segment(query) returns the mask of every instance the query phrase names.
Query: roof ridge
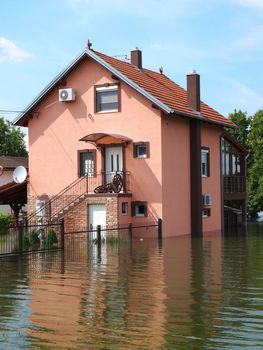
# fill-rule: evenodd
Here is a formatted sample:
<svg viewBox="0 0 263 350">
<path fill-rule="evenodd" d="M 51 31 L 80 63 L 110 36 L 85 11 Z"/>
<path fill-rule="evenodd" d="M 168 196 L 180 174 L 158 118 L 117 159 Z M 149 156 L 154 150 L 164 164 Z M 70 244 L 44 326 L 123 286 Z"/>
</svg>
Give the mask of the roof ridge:
<svg viewBox="0 0 263 350">
<path fill-rule="evenodd" d="M 129 62 L 113 57 L 92 49 L 86 49 L 77 57 L 48 84 L 30 104 L 26 107 L 25 111 L 20 114 L 15 121 L 15 125 L 27 125 L 30 112 L 36 107 L 38 103 L 46 97 L 46 96 L 62 78 L 76 67 L 83 58 L 88 57 L 94 60 L 131 87 L 166 113 L 178 113 L 190 117 L 199 117 L 199 113 L 188 106 L 187 99 L 187 91 L 182 87 L 164 74 L 145 68 L 140 69 Z M 201 101 L 202 115 L 208 121 L 219 124 L 233 126 L 233 123 L 211 107 Z"/>
</svg>

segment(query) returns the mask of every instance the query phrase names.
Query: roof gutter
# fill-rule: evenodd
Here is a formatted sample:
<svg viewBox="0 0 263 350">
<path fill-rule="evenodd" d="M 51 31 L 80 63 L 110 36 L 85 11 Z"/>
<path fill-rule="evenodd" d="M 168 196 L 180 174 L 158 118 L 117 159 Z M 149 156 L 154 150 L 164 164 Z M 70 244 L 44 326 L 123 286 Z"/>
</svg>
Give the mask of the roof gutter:
<svg viewBox="0 0 263 350">
<path fill-rule="evenodd" d="M 193 119 L 197 119 L 204 122 L 211 124 L 216 125 L 227 127 L 235 129 L 238 126 L 234 125 L 230 125 L 226 123 L 215 121 L 210 120 L 203 116 L 202 113 L 197 113 L 196 115 L 192 115 L 185 113 L 174 110 L 172 114 L 175 116 L 178 115 L 184 117 Z"/>
</svg>

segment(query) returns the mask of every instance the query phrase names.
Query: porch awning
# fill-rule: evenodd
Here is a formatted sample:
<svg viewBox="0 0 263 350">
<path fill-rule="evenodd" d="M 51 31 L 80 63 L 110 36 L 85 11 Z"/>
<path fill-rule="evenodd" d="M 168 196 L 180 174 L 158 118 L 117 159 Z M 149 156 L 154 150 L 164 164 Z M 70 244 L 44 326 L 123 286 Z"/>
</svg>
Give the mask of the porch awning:
<svg viewBox="0 0 263 350">
<path fill-rule="evenodd" d="M 8 183 L 2 186 L 0 186 L 0 204 L 26 204 L 27 202 L 27 181 L 22 182 L 24 183 L 18 183 L 14 182 Z"/>
<path fill-rule="evenodd" d="M 117 134 L 103 133 L 94 133 L 87 135 L 80 139 L 79 141 L 83 141 L 91 143 L 97 145 L 115 144 L 119 144 L 128 143 L 132 141 L 132 140 L 126 136 L 121 135 Z"/>
</svg>

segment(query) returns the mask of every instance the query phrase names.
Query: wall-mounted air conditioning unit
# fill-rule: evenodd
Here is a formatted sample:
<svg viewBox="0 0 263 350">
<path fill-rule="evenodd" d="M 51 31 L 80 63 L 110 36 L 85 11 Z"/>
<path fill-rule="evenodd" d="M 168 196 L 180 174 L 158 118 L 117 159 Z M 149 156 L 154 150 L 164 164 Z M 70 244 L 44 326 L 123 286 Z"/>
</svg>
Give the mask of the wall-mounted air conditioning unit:
<svg viewBox="0 0 263 350">
<path fill-rule="evenodd" d="M 212 198 L 210 194 L 204 194 L 206 195 L 202 195 L 202 204 L 206 206 L 210 206 L 212 203 Z"/>
<path fill-rule="evenodd" d="M 75 93 L 74 89 L 70 88 L 66 88 L 68 89 L 59 89 L 59 101 L 62 102 L 66 102 L 75 101 Z"/>
</svg>

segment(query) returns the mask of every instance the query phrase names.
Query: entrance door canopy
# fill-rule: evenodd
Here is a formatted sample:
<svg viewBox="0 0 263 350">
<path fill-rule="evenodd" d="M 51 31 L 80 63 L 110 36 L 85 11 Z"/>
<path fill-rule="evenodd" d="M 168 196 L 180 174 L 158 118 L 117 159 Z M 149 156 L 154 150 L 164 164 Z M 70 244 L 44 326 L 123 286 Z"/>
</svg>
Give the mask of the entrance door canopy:
<svg viewBox="0 0 263 350">
<path fill-rule="evenodd" d="M 125 136 L 117 134 L 103 133 L 94 133 L 87 135 L 80 139 L 79 141 L 83 141 L 91 143 L 97 146 L 111 144 L 126 144 L 132 141 L 131 139 Z"/>
</svg>

